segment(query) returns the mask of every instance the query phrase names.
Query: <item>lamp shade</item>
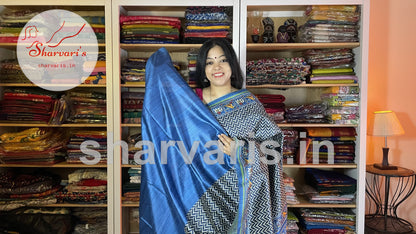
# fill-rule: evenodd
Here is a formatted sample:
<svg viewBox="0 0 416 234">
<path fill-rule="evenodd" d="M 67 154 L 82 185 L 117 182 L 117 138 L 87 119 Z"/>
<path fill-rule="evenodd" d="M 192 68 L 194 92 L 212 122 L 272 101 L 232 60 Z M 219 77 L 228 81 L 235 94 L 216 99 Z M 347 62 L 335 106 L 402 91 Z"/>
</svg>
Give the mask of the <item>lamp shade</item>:
<svg viewBox="0 0 416 234">
<path fill-rule="evenodd" d="M 373 124 L 371 125 L 370 123 L 368 130 L 368 135 L 379 136 L 386 136 L 399 135 L 404 134 L 404 131 L 396 115 L 393 111 L 375 111 L 374 114 Z"/>
</svg>

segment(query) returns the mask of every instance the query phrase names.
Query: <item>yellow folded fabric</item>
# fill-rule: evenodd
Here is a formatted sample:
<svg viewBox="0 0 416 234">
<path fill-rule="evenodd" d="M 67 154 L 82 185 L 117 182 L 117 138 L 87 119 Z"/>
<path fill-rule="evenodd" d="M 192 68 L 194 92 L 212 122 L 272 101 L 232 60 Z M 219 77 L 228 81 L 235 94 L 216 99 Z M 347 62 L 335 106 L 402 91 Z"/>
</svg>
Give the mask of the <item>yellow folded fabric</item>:
<svg viewBox="0 0 416 234">
<path fill-rule="evenodd" d="M 354 129 L 352 128 L 332 128 L 334 129 L 327 127 L 315 127 L 311 128 L 307 128 L 307 132 L 309 136 L 314 137 L 330 137 L 334 136 L 345 137 L 352 137 L 356 135 L 356 133 Z"/>
<path fill-rule="evenodd" d="M 311 12 L 316 11 L 335 11 L 352 12 L 356 12 L 357 10 L 357 6 L 353 5 L 315 5 L 311 6 Z"/>
<path fill-rule="evenodd" d="M 99 79 L 99 81 L 98 78 L 95 76 L 90 76 L 86 78 L 83 82 L 83 84 L 94 84 L 95 81 L 96 83 L 97 79 L 98 81 L 97 85 L 98 84 L 106 84 L 106 76 L 99 76 L 103 79 Z"/>
<path fill-rule="evenodd" d="M 312 70 L 312 74 L 323 74 L 338 73 L 353 72 L 353 69 L 351 68 L 330 68 L 328 69 L 314 69 Z"/>
<path fill-rule="evenodd" d="M 43 131 L 38 128 L 31 128 L 18 132 L 5 133 L 0 136 L 0 139 L 2 143 L 17 143 L 24 142 L 37 141 L 43 139 L 45 136 L 45 131 Z"/>
<path fill-rule="evenodd" d="M 105 25 L 103 24 L 91 24 L 89 25 L 93 28 L 105 28 Z"/>
<path fill-rule="evenodd" d="M 83 67 L 85 68 L 98 67 L 106 67 L 106 61 L 86 61 L 83 63 Z"/>
</svg>

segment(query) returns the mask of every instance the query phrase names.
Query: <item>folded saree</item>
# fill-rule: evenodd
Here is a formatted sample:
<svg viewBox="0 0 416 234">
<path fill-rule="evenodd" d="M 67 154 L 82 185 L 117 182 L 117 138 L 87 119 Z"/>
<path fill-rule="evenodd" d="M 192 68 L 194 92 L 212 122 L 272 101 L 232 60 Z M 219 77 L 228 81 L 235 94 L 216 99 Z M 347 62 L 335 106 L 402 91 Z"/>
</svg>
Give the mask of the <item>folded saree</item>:
<svg viewBox="0 0 416 234">
<path fill-rule="evenodd" d="M 331 137 L 335 136 L 336 137 L 355 136 L 357 135 L 355 129 L 353 128 L 348 127 L 336 128 L 318 128 L 310 127 L 312 128 L 307 128 L 308 136 L 319 137 Z"/>
<path fill-rule="evenodd" d="M 173 23 L 180 25 L 181 24 L 180 19 L 176 17 L 162 16 L 155 16 L 145 15 L 131 16 L 121 15 L 120 18 L 120 23 L 124 24 L 128 22 L 129 21 L 149 20 L 151 21 L 153 20 L 169 22 L 172 24 Z"/>
<path fill-rule="evenodd" d="M 144 143 L 144 149 L 140 191 L 140 233 L 286 233 L 286 208 L 282 168 L 281 161 L 270 166 L 260 163 L 261 151 L 257 147 L 260 141 L 273 139 L 281 144 L 283 139 L 281 131 L 268 117 L 264 109 L 258 113 L 254 111 L 261 105 L 252 93 L 245 90 L 236 91 L 210 103 L 207 108 L 176 70 L 173 66 L 168 51 L 161 47 L 148 61 L 146 68 L 146 88 L 142 118 L 142 140 L 153 144 Z M 252 164 L 247 163 L 244 147 L 239 147 L 235 158 L 221 153 L 216 144 L 206 145 L 212 141 L 217 142 L 217 135 L 222 133 L 227 134 L 239 141 L 254 139 L 255 156 Z M 166 149 L 161 146 L 169 141 L 172 145 Z M 259 130 L 255 128 L 259 126 L 265 126 Z"/>
</svg>

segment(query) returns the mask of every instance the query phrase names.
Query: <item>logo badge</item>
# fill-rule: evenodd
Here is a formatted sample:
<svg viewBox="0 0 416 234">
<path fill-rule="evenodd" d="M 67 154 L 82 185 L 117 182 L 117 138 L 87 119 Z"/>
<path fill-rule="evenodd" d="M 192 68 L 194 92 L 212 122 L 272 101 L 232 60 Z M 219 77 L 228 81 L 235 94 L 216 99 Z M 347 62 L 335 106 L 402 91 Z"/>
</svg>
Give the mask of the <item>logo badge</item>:
<svg viewBox="0 0 416 234">
<path fill-rule="evenodd" d="M 65 10 L 49 10 L 41 13 L 32 18 L 25 26 L 20 33 L 17 46 L 17 56 L 20 67 L 28 79 L 38 86 L 45 89 L 53 91 L 62 91 L 71 89 L 82 83 L 94 70 L 98 55 L 98 45 L 96 36 L 92 28 L 87 21 L 75 13 Z"/>
</svg>

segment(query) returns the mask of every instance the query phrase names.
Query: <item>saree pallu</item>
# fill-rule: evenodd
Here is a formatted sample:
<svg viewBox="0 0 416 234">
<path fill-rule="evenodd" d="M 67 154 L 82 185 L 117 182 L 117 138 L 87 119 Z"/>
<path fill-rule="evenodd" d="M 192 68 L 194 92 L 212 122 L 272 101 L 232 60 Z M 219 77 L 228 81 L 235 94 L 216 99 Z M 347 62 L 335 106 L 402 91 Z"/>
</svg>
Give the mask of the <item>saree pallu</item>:
<svg viewBox="0 0 416 234">
<path fill-rule="evenodd" d="M 169 54 L 165 48 L 161 48 L 149 58 L 146 68 L 146 89 L 142 117 L 143 155 L 139 155 L 142 162 L 142 177 L 140 189 L 140 233 L 228 233 L 233 226 L 232 233 L 286 233 L 286 207 L 281 162 L 270 166 L 260 163 L 258 146 L 261 141 L 270 139 L 282 143 L 282 133 L 268 118 L 264 110 L 245 116 L 244 115 L 261 105 L 255 97 L 246 90 L 238 91 L 209 104 L 208 109 L 174 68 Z M 247 163 L 248 146 L 239 147 L 235 159 L 221 153 L 216 144 L 208 145 L 212 141 L 216 143 L 220 133 L 229 135 L 242 142 L 256 139 L 253 149 L 255 155 L 252 164 Z M 236 107 L 219 113 L 220 108 L 229 106 L 231 100 Z M 250 122 L 235 124 L 242 118 L 246 118 Z M 165 149 L 166 143 L 171 146 Z"/>
<path fill-rule="evenodd" d="M 260 102 L 252 93 L 244 89 L 226 95 L 208 104 L 209 107 L 216 118 L 225 129 L 229 135 L 238 141 L 249 142 L 242 147 L 238 148 L 241 153 L 236 156 L 241 157 L 244 162 L 239 165 L 244 167 L 238 176 L 243 185 L 239 192 L 243 194 L 243 200 L 239 202 L 238 225 L 237 233 L 286 233 L 286 218 L 287 211 L 283 178 L 282 162 L 281 158 L 283 143 L 283 135 L 281 131 L 267 113 Z M 270 155 L 264 154 L 261 144 L 267 141 L 272 141 L 276 143 L 275 148 L 277 151 L 276 162 L 268 165 L 262 162 L 263 158 L 270 160 Z M 250 148 L 250 142 L 254 143 L 254 147 Z"/>
</svg>

